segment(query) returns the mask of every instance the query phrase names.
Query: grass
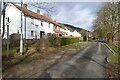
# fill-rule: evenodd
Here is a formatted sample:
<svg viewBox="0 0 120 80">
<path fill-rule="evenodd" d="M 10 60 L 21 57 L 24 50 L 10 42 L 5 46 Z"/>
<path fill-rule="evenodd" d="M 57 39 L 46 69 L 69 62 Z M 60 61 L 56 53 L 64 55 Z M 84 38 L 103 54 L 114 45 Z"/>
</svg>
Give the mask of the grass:
<svg viewBox="0 0 120 80">
<path fill-rule="evenodd" d="M 81 44 L 77 44 L 75 47 L 75 48 L 80 49 L 84 47 L 89 43 L 87 42 L 78 42 Z"/>
<path fill-rule="evenodd" d="M 10 47 L 9 53 L 10 51 L 9 56 L 10 54 L 10 60 L 7 59 L 6 54 L 7 56 L 7 51 L 6 47 L 3 47 L 2 50 L 3 51 L 2 54 L 2 59 L 3 67 L 3 71 L 7 68 L 16 64 L 18 64 L 25 60 L 26 57 L 27 59 L 27 56 L 24 56 L 14 57 L 17 52 L 18 49 L 19 51 L 19 46 L 14 46 L 16 47 Z M 26 46 L 29 48 L 33 48 L 35 46 L 33 45 L 34 46 L 29 45 Z M 26 48 L 26 47 L 25 46 L 25 48 Z"/>
<path fill-rule="evenodd" d="M 108 71 L 108 74 L 113 77 L 112 77 L 117 79 L 118 78 L 119 79 L 119 76 L 120 76 L 120 53 L 119 54 L 120 46 L 118 46 L 120 43 L 118 44 L 118 43 L 116 43 L 115 42 L 111 44 L 110 43 L 104 43 L 114 53 L 111 55 L 107 57 L 107 60 L 109 64 L 108 65 L 109 66 L 109 71 Z M 114 43 L 115 43 L 115 44 Z M 116 46 L 117 45 L 117 46 Z"/>
<path fill-rule="evenodd" d="M 109 63 L 115 63 L 120 64 L 120 55 L 118 54 L 112 54 L 114 55 L 110 55 L 107 59 Z"/>
<path fill-rule="evenodd" d="M 11 47 L 9 50 L 11 55 L 12 55 L 17 52 L 15 51 L 20 48 L 18 46 L 16 47 Z M 2 56 L 6 56 L 7 54 L 7 49 L 8 48 L 4 47 L 2 49 Z"/>
<path fill-rule="evenodd" d="M 110 63 L 115 63 L 120 64 L 120 56 L 119 52 L 120 48 L 118 45 L 118 47 L 113 44 L 107 43 L 103 43 L 114 53 L 112 55 L 108 56 L 107 61 Z"/>
<path fill-rule="evenodd" d="M 18 49 L 19 51 L 20 46 L 13 46 L 15 47 L 10 47 L 10 50 L 9 48 L 10 55 L 14 55 L 17 51 Z M 2 47 L 2 56 L 6 56 L 7 54 L 7 49 L 4 45 L 4 47 Z M 34 47 L 34 43 L 33 45 L 29 44 L 28 45 L 24 45 L 24 48 L 29 47 L 27 48 L 31 48 Z"/>
</svg>

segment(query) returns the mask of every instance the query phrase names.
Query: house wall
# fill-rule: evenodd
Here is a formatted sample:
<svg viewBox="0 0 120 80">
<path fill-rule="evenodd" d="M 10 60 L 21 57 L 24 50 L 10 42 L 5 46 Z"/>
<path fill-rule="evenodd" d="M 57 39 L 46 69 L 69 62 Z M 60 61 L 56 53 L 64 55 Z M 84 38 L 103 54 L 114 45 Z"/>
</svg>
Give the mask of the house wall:
<svg viewBox="0 0 120 80">
<path fill-rule="evenodd" d="M 40 31 L 46 32 L 45 33 L 45 34 L 50 33 L 54 33 L 53 29 L 54 25 L 51 23 L 44 21 L 39 20 L 31 17 L 25 16 L 24 13 L 22 17 L 23 32 L 23 38 L 30 39 L 31 39 L 35 38 L 40 39 Z M 13 34 L 14 33 L 21 33 L 21 11 L 19 10 L 15 7 L 13 6 L 15 5 L 10 4 L 9 5 L 6 9 L 6 18 L 9 17 L 9 22 L 10 20 L 9 27 L 9 35 Z M 5 33 L 4 38 L 7 38 L 7 25 L 5 25 Z M 25 19 L 26 21 L 26 28 L 25 25 Z M 43 26 L 40 24 L 43 23 Z M 33 34 L 33 35 L 30 34 L 34 33 Z M 26 32 L 26 37 L 25 35 Z"/>
<path fill-rule="evenodd" d="M 21 20 L 21 16 L 19 15 L 21 15 L 20 11 L 15 8 L 13 7 L 15 6 L 9 5 L 6 9 L 5 20 L 5 31 L 4 38 L 7 38 L 7 25 L 10 25 L 9 26 L 9 33 L 10 35 L 14 33 L 18 33 L 20 30 Z M 6 18 L 9 17 L 9 19 L 10 23 L 8 24 L 7 23 L 7 19 Z M 1 31 L 3 32 L 2 29 L 3 31 L 3 26 Z M 3 19 L 1 20 L 3 21 Z M 3 17 L 3 16 L 2 15 L 2 17 Z M 2 23 L 3 23 L 4 22 L 2 22 Z M 1 23 L 1 25 L 2 25 L 2 24 Z"/>
<path fill-rule="evenodd" d="M 45 30 L 45 34 L 50 33 L 54 33 L 53 28 L 54 25 L 51 23 L 44 21 L 43 24 Z"/>
</svg>

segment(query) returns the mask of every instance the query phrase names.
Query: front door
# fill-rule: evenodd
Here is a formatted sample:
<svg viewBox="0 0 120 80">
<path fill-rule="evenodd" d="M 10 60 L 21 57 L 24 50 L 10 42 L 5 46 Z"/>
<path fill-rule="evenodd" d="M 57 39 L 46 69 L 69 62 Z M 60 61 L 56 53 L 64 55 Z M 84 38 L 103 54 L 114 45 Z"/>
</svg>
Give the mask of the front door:
<svg viewBox="0 0 120 80">
<path fill-rule="evenodd" d="M 44 36 L 45 32 L 44 31 L 40 31 L 40 38 L 41 40 Z"/>
</svg>

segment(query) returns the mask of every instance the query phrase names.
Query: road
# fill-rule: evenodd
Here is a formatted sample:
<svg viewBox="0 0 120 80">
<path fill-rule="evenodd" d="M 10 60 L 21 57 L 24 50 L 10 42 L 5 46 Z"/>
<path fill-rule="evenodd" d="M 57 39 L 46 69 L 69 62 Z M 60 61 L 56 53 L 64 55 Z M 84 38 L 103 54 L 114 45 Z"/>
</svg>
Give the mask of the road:
<svg viewBox="0 0 120 80">
<path fill-rule="evenodd" d="M 67 59 L 66 59 L 63 61 L 58 62 L 57 64 L 48 70 L 43 73 L 43 74 L 38 77 L 42 78 L 46 78 L 44 77 L 51 78 L 106 78 L 108 77 L 105 70 L 106 68 L 106 66 L 105 66 L 107 63 L 105 59 L 108 55 L 112 54 L 106 46 L 99 42 L 92 42 L 90 45 L 83 49 L 78 52 L 78 53 L 71 57 Z"/>
</svg>

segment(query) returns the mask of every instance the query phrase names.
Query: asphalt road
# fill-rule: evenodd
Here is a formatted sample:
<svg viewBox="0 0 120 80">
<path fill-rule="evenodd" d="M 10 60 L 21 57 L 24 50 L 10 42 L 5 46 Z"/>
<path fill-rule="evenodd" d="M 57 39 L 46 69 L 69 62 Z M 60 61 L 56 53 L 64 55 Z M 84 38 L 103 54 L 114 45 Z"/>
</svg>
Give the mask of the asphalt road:
<svg viewBox="0 0 120 80">
<path fill-rule="evenodd" d="M 63 61 L 58 63 L 50 69 L 45 72 L 41 75 L 38 77 L 43 78 L 106 78 L 108 77 L 105 70 L 106 68 L 106 66 L 105 66 L 107 63 L 105 59 L 107 56 L 111 54 L 111 53 L 108 48 L 101 43 L 99 42 L 92 42 L 90 45 L 85 48 L 81 50 L 75 55 Z"/>
</svg>

